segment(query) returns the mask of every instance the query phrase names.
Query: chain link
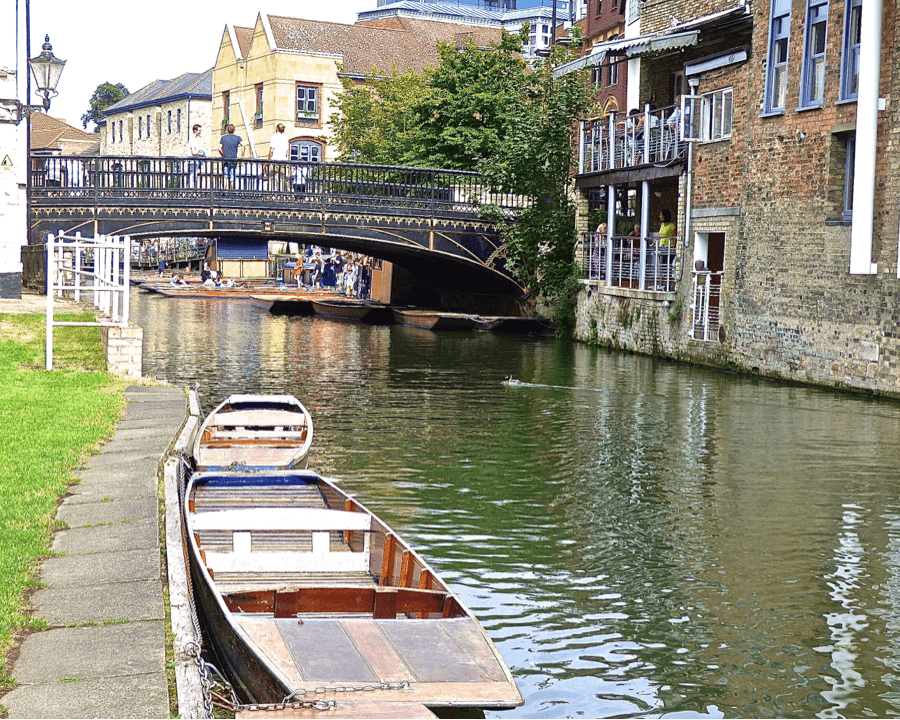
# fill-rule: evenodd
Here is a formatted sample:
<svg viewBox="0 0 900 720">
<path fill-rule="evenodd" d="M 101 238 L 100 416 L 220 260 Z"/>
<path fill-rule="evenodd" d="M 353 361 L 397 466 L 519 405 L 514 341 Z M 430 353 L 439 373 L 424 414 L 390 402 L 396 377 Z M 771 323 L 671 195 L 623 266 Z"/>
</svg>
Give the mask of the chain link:
<svg viewBox="0 0 900 720">
<path fill-rule="evenodd" d="M 338 686 L 328 687 L 322 686 L 311 689 L 306 689 L 302 688 L 295 690 L 289 695 L 285 697 L 282 703 L 290 703 L 295 697 L 310 694 L 338 693 L 359 692 L 366 692 L 378 690 L 398 690 L 410 688 L 410 680 L 403 680 L 398 682 L 383 682 L 375 684 L 370 684 L 354 686 Z"/>
<path fill-rule="evenodd" d="M 197 667 L 201 685 L 203 707 L 206 718 L 213 718 L 213 706 L 211 690 L 213 683 L 210 677 L 207 664 L 203 659 L 201 655 L 201 648 L 199 643 L 195 641 L 188 641 L 183 648 L 184 653 L 187 657 L 192 659 Z"/>
</svg>

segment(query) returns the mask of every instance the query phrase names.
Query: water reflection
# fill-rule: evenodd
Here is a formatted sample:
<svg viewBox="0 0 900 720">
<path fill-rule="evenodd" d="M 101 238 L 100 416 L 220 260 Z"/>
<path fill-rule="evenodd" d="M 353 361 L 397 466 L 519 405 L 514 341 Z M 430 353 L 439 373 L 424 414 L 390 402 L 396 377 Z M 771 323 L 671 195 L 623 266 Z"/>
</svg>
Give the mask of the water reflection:
<svg viewBox="0 0 900 720">
<path fill-rule="evenodd" d="M 131 308 L 145 331 L 145 372 L 185 386 L 199 381 L 207 410 L 231 391 L 292 392 L 313 412 L 316 431 L 311 467 L 339 478 L 414 543 L 480 617 L 516 676 L 527 705 L 503 717 L 641 716 L 816 717 L 897 715 L 899 705 L 900 515 L 896 495 L 900 409 L 895 405 L 745 379 L 570 344 L 476 333 L 440 333 L 397 327 L 376 327 L 311 318 L 270 317 L 241 302 L 169 300 L 136 293 Z M 500 381 L 510 374 L 535 386 L 507 387 Z"/>
</svg>

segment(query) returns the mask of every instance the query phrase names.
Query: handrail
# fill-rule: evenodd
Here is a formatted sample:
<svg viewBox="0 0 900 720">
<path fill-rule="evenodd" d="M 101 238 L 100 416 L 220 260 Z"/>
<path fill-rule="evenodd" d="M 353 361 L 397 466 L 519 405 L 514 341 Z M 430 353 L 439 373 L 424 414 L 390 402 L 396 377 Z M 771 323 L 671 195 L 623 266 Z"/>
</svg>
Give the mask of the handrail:
<svg viewBox="0 0 900 720">
<path fill-rule="evenodd" d="M 507 211 L 522 208 L 527 203 L 522 197 L 486 185 L 481 175 L 475 172 L 432 168 L 244 159 L 131 156 L 49 156 L 32 158 L 31 174 L 33 195 L 40 200 L 84 198 L 91 197 L 97 203 L 126 196 L 132 199 L 170 197 L 187 201 L 208 199 L 235 194 L 245 200 L 257 197 L 304 202 L 348 202 L 356 204 L 374 203 L 383 206 L 397 206 L 429 211 L 478 212 L 488 205 Z"/>
</svg>

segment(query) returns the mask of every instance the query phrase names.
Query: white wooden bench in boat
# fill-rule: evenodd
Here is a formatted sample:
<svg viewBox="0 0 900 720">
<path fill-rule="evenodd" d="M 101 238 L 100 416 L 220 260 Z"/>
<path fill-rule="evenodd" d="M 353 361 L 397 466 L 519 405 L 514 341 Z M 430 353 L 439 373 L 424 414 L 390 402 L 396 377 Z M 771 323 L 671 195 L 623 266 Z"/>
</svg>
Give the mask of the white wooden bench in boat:
<svg viewBox="0 0 900 720">
<path fill-rule="evenodd" d="M 232 533 L 232 552 L 213 551 L 203 552 L 207 568 L 213 573 L 222 572 L 253 572 L 262 575 L 272 572 L 365 572 L 369 571 L 371 516 L 365 513 L 319 508 L 253 508 L 194 513 L 191 517 L 191 532 L 216 531 Z M 311 552 L 283 551 L 253 552 L 253 532 L 308 531 L 312 536 Z M 364 547 L 362 552 L 352 552 L 345 546 L 342 552 L 332 552 L 330 540 L 332 532 L 364 532 Z"/>
<path fill-rule="evenodd" d="M 303 425 L 307 424 L 304 413 L 276 410 L 246 410 L 218 413 L 210 419 L 209 426 L 226 427 L 285 427 Z"/>
</svg>

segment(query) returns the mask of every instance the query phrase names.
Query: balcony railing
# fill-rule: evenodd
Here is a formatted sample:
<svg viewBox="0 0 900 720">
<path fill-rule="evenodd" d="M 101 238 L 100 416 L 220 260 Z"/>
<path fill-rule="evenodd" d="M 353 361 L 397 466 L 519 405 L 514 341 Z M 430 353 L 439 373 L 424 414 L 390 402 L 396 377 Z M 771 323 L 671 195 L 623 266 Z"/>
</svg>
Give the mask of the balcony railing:
<svg viewBox="0 0 900 720">
<path fill-rule="evenodd" d="M 582 121 L 582 145 L 580 157 L 580 174 L 631 168 L 646 165 L 666 164 L 684 158 L 687 152 L 687 141 L 683 141 L 681 107 L 675 105 L 660 109 L 651 110 L 648 104 L 643 112 L 626 116 L 613 112 L 606 118 Z"/>
<path fill-rule="evenodd" d="M 586 233 L 582 240 L 582 266 L 584 279 L 598 280 L 610 286 L 664 292 L 674 292 L 676 283 L 676 237 L 667 238 L 622 236 L 618 235 L 609 238 L 599 233 Z M 671 241 L 671 245 L 664 245 L 660 242 Z"/>
<path fill-rule="evenodd" d="M 720 308 L 722 272 L 697 271 L 693 272 L 692 312 L 692 323 L 691 336 L 694 340 L 718 342 L 718 336 L 720 325 Z"/>
</svg>

